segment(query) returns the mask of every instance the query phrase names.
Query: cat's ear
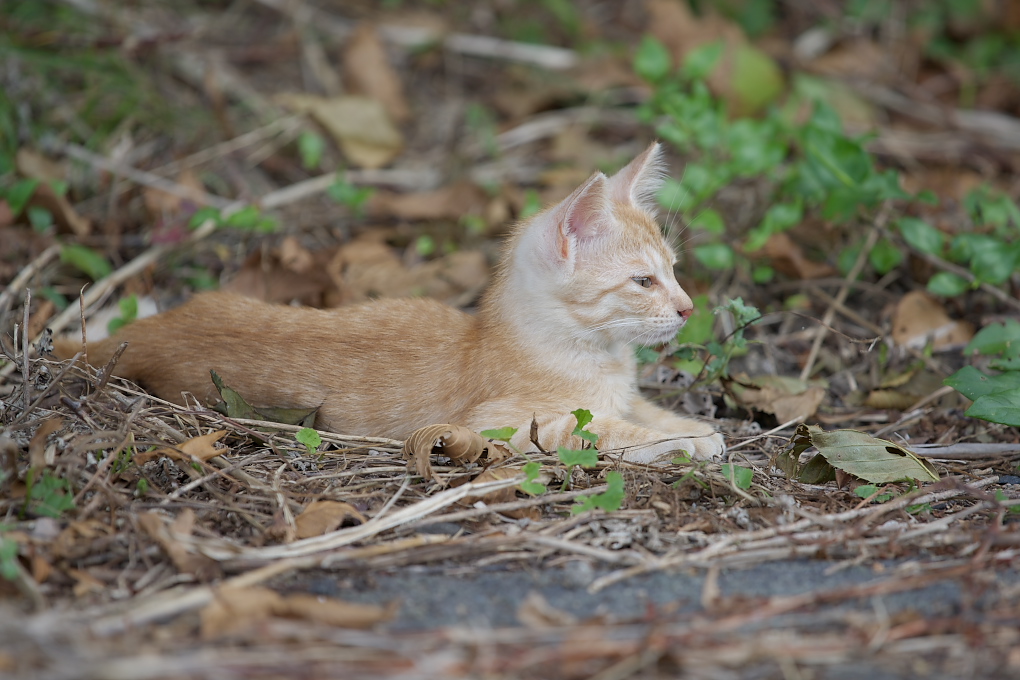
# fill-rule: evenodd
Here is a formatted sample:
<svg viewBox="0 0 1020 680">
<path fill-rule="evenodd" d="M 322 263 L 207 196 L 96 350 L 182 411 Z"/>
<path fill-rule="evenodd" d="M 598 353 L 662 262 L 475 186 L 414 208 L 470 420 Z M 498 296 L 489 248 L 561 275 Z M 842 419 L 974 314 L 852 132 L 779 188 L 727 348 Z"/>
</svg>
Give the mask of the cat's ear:
<svg viewBox="0 0 1020 680">
<path fill-rule="evenodd" d="M 657 142 L 653 142 L 647 149 L 609 179 L 610 189 L 613 199 L 620 203 L 633 206 L 650 212 L 654 211 L 656 205 L 655 196 L 662 186 L 665 178 L 665 163 L 662 157 L 662 146 Z"/>
<path fill-rule="evenodd" d="M 609 181 L 603 173 L 596 172 L 553 211 L 558 229 L 556 229 L 556 254 L 563 260 L 572 261 L 576 255 L 577 249 L 589 243 L 610 226 L 612 219 L 612 214 L 608 198 L 608 187 Z"/>
</svg>

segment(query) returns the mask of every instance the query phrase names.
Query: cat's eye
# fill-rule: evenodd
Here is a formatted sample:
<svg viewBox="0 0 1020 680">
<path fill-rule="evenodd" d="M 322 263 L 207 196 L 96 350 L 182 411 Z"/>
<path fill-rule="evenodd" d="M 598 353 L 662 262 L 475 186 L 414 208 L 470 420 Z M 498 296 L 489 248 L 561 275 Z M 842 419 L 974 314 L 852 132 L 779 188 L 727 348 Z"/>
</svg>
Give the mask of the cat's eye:
<svg viewBox="0 0 1020 680">
<path fill-rule="evenodd" d="M 650 288 L 652 284 L 652 277 L 632 277 L 632 280 L 644 288 Z"/>
</svg>

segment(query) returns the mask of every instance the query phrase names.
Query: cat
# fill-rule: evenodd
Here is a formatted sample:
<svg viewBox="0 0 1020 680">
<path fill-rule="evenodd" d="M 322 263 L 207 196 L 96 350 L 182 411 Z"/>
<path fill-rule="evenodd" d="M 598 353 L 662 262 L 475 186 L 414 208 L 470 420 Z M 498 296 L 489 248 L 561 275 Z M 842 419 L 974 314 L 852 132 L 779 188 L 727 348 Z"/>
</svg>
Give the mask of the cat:
<svg viewBox="0 0 1020 680">
<path fill-rule="evenodd" d="M 517 225 L 509 239 L 493 282 L 473 316 L 429 299 L 386 299 L 330 310 L 273 305 L 226 293 L 202 293 L 176 309 L 128 324 L 109 338 L 87 344 L 89 362 L 102 367 L 124 341 L 128 344 L 113 373 L 135 381 L 162 399 L 180 402 L 186 390 L 208 404 L 216 400 L 210 368 L 255 406 L 318 408 L 317 427 L 347 434 L 404 439 L 417 428 L 432 423 L 457 423 L 475 431 L 512 426 L 519 428 L 510 443 L 522 451 L 535 450 L 529 436 L 534 418 L 542 448 L 581 447 L 572 410 L 586 408 L 595 416 L 588 429 L 597 434 L 599 451 L 618 451 L 626 461 L 664 465 L 681 450 L 696 460 L 719 458 L 725 449 L 722 435 L 707 424 L 669 412 L 640 396 L 636 382 L 635 345 L 670 342 L 693 311 L 693 304 L 674 276 L 675 255 L 652 214 L 654 195 L 663 182 L 661 147 L 656 142 L 611 178 L 598 171 L 561 202 Z M 65 338 L 57 354 L 71 356 L 81 347 Z"/>
</svg>

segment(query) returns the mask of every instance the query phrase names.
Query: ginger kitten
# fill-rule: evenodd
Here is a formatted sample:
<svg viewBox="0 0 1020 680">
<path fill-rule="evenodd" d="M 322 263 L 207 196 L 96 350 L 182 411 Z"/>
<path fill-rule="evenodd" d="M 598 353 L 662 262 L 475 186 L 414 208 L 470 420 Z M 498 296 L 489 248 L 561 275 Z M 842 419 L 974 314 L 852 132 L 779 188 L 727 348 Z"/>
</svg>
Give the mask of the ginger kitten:
<svg viewBox="0 0 1020 680">
<path fill-rule="evenodd" d="M 650 212 L 655 191 L 662 185 L 660 145 L 654 144 L 610 179 L 598 171 L 565 200 L 517 226 L 507 245 L 502 263 L 475 317 L 428 299 L 394 299 L 329 310 L 272 305 L 225 293 L 204 293 L 172 311 L 132 323 L 111 337 L 88 345 L 89 361 L 103 366 L 122 342 L 130 343 L 116 366 L 115 374 L 134 380 L 161 398 L 181 403 L 184 390 L 211 404 L 217 397 L 208 372 L 213 368 L 254 406 L 319 408 L 317 426 L 338 432 L 403 439 L 424 424 L 452 422 L 476 431 L 507 426 L 519 428 L 512 443 L 522 450 L 534 449 L 528 437 L 533 416 L 538 422 L 538 440 L 547 451 L 563 445 L 579 448 L 581 441 L 570 434 L 576 423 L 571 411 L 584 407 L 595 415 L 589 429 L 599 435 L 599 450 L 622 450 L 625 461 L 667 463 L 680 449 L 697 459 L 710 459 L 724 453 L 723 437 L 708 425 L 664 410 L 640 396 L 636 383 L 635 344 L 660 344 L 672 340 L 693 310 L 692 302 L 672 273 L 675 256 Z M 66 339 L 57 350 L 68 357 L 79 348 Z"/>
</svg>

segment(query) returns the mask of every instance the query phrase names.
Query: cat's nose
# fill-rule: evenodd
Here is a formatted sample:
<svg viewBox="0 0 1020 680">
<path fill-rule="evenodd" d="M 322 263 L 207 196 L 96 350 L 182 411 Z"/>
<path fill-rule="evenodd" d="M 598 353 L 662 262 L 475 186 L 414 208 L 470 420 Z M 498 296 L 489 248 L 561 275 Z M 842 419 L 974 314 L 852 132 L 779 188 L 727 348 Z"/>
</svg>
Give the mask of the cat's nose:
<svg viewBox="0 0 1020 680">
<path fill-rule="evenodd" d="M 678 310 L 678 314 L 682 317 L 685 322 L 692 314 L 694 310 L 692 306 L 688 308 Z"/>
</svg>

